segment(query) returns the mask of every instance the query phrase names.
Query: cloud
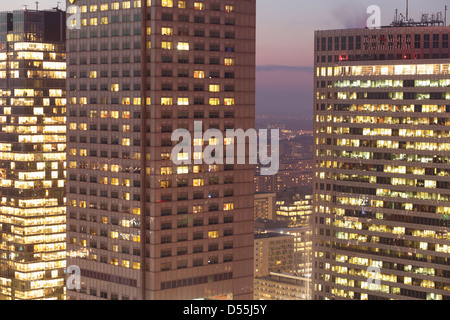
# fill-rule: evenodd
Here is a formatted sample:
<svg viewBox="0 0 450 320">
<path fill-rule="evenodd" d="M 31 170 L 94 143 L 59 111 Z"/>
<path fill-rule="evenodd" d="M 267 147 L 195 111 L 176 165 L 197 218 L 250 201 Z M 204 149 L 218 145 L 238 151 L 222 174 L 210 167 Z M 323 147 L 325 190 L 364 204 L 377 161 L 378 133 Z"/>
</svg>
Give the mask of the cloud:
<svg viewBox="0 0 450 320">
<path fill-rule="evenodd" d="M 306 66 L 295 66 L 275 65 L 264 65 L 260 66 L 257 66 L 256 69 L 257 72 L 303 72 L 312 73 L 314 69 L 312 68 L 314 67 Z"/>
<path fill-rule="evenodd" d="M 350 0 L 346 1 L 339 1 L 339 4 L 331 8 L 331 12 L 334 19 L 346 29 L 357 28 L 363 28 L 367 26 L 367 20 L 368 16 L 366 12 L 367 8 L 362 5 L 360 1 Z"/>
</svg>

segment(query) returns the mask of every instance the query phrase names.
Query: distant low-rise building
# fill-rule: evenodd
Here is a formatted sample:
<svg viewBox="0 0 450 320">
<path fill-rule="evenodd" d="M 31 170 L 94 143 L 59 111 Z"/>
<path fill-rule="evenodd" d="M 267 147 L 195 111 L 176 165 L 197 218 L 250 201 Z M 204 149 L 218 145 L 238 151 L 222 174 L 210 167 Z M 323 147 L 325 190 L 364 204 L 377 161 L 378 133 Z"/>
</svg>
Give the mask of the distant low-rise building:
<svg viewBox="0 0 450 320">
<path fill-rule="evenodd" d="M 270 273 L 270 275 L 265 277 L 255 279 L 254 286 L 254 300 L 310 300 L 311 295 L 310 290 L 311 279 L 292 275 L 290 274 L 274 273 Z"/>
<path fill-rule="evenodd" d="M 268 276 L 271 272 L 286 273 L 293 273 L 295 269 L 294 256 L 294 249 L 295 237 L 292 235 L 286 235 L 279 233 L 262 233 L 260 234 L 255 234 L 254 246 L 255 254 L 255 277 L 263 277 Z"/>
<path fill-rule="evenodd" d="M 276 193 L 265 193 L 263 194 L 255 194 L 254 202 L 255 206 L 254 209 L 254 214 L 255 220 L 258 219 L 268 219 L 273 220 L 275 215 L 276 207 Z"/>
</svg>

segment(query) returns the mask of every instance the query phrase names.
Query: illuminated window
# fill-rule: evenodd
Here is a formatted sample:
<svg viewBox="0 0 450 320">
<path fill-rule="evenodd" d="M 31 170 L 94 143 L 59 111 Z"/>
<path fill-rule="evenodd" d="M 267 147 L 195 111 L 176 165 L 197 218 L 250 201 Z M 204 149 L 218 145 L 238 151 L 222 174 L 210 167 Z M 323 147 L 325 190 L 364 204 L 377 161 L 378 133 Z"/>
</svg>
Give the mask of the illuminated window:
<svg viewBox="0 0 450 320">
<path fill-rule="evenodd" d="M 98 10 L 98 6 L 96 5 L 91 5 L 90 8 L 90 12 L 97 12 Z"/>
<path fill-rule="evenodd" d="M 122 4 L 122 9 L 130 9 L 131 7 L 131 2 L 129 1 L 124 1 Z"/>
<path fill-rule="evenodd" d="M 100 23 L 103 25 L 107 25 L 108 23 L 108 17 L 101 17 Z"/>
<path fill-rule="evenodd" d="M 205 4 L 201 2 L 195 2 L 194 5 L 195 10 L 205 10 Z"/>
<path fill-rule="evenodd" d="M 173 7 L 173 0 L 162 0 L 162 7 Z"/>
<path fill-rule="evenodd" d="M 178 161 L 188 161 L 189 159 L 189 154 L 187 153 L 178 153 L 177 158 Z"/>
<path fill-rule="evenodd" d="M 219 232 L 217 231 L 209 231 L 208 234 L 208 238 L 210 239 L 214 239 L 219 238 Z"/>
<path fill-rule="evenodd" d="M 220 85 L 209 85 L 209 91 L 212 92 L 220 92 Z"/>
<path fill-rule="evenodd" d="M 173 99 L 171 98 L 161 98 L 161 105 L 173 105 Z"/>
<path fill-rule="evenodd" d="M 96 18 L 90 18 L 90 25 L 93 26 L 97 26 L 98 24 L 98 19 Z"/>
<path fill-rule="evenodd" d="M 100 9 L 102 11 L 107 11 L 108 9 L 108 4 L 107 3 L 105 4 L 101 4 Z"/>
<path fill-rule="evenodd" d="M 235 63 L 233 58 L 225 58 L 224 62 L 225 66 L 234 66 Z"/>
<path fill-rule="evenodd" d="M 179 50 L 189 50 L 189 43 L 187 42 L 179 42 L 177 48 Z"/>
<path fill-rule="evenodd" d="M 163 35 L 172 36 L 173 34 L 173 28 L 163 27 L 161 33 Z"/>
<path fill-rule="evenodd" d="M 119 10 L 120 8 L 120 3 L 118 2 L 113 2 L 115 3 L 111 3 L 111 10 Z"/>
<path fill-rule="evenodd" d="M 177 104 L 180 105 L 189 105 L 189 98 L 178 98 Z"/>
<path fill-rule="evenodd" d="M 234 12 L 234 6 L 230 5 L 226 5 L 225 7 L 225 11 L 228 13 L 230 13 Z"/>
<path fill-rule="evenodd" d="M 189 172 L 189 168 L 186 166 L 181 166 L 177 168 L 177 174 L 188 174 Z"/>
<path fill-rule="evenodd" d="M 141 0 L 135 0 L 134 3 L 134 8 L 140 8 L 141 6 Z"/>
<path fill-rule="evenodd" d="M 185 9 L 187 7 L 186 2 L 187 1 L 178 1 L 178 8 Z"/>
<path fill-rule="evenodd" d="M 172 42 L 164 41 L 162 41 L 161 46 L 162 49 L 168 49 L 168 50 L 172 49 Z"/>
<path fill-rule="evenodd" d="M 162 167 L 161 170 L 161 175 L 171 175 L 172 173 L 172 168 L 170 167 Z"/>
<path fill-rule="evenodd" d="M 235 101 L 234 98 L 225 98 L 224 101 L 224 105 L 228 106 L 235 105 Z"/>
<path fill-rule="evenodd" d="M 204 141 L 203 138 L 198 138 L 200 139 L 193 139 L 193 145 L 196 146 L 203 146 Z"/>
<path fill-rule="evenodd" d="M 232 203 L 227 203 L 229 204 L 224 204 L 223 207 L 224 211 L 229 211 L 234 209 L 234 204 Z"/>
<path fill-rule="evenodd" d="M 200 79 L 205 78 L 205 72 L 203 71 L 194 71 L 194 78 L 198 78 Z"/>
<path fill-rule="evenodd" d="M 209 104 L 215 106 L 220 105 L 220 99 L 218 98 L 210 98 L 209 100 Z"/>
<path fill-rule="evenodd" d="M 204 180 L 202 179 L 194 179 L 193 182 L 193 186 L 196 187 L 200 187 L 204 185 Z"/>
</svg>

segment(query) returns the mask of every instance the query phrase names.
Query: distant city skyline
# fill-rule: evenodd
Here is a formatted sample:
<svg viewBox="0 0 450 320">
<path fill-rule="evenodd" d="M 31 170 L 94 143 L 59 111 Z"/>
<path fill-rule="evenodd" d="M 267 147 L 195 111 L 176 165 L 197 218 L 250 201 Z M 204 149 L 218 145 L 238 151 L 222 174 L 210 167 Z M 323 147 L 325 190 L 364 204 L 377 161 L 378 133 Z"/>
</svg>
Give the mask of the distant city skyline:
<svg viewBox="0 0 450 320">
<path fill-rule="evenodd" d="M 347 0 L 343 1 L 323 0 L 319 2 L 307 3 L 297 0 L 282 0 L 276 1 L 258 0 L 257 7 L 257 103 L 256 110 L 257 114 L 263 114 L 303 116 L 312 117 L 313 111 L 312 105 L 313 97 L 313 57 L 314 31 L 332 29 L 364 27 L 369 15 L 365 12 L 370 5 L 378 5 L 381 9 L 382 25 L 388 25 L 392 22 L 397 8 L 399 13 L 406 14 L 406 0 Z M 419 21 L 421 12 L 432 14 L 440 11 L 444 14 L 444 7 L 450 3 L 444 0 L 436 0 L 427 3 L 426 8 L 420 0 L 409 0 L 409 16 Z M 34 9 L 36 5 L 34 0 L 25 0 L 17 3 L 11 2 L 3 4 L 2 10 L 14 10 L 21 9 L 25 4 L 30 9 Z M 61 8 L 65 8 L 64 1 L 50 0 L 40 0 L 39 5 L 40 10 L 56 7 L 60 1 Z"/>
</svg>

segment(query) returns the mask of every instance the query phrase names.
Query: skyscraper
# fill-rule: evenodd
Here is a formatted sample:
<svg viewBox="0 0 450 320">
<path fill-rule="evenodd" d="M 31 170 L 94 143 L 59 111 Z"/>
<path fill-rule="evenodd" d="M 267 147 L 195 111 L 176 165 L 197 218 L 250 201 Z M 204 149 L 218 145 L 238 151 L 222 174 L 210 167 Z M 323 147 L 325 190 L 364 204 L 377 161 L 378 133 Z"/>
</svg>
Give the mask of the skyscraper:
<svg viewBox="0 0 450 320">
<path fill-rule="evenodd" d="M 0 13 L 0 194 L 0 300 L 39 299 L 65 299 L 64 289 L 66 246 L 65 160 L 66 156 L 66 99 L 65 12 L 58 10 L 45 11 L 22 10 Z"/>
<path fill-rule="evenodd" d="M 171 153 L 176 142 L 171 141 L 172 132 L 177 129 L 194 130 L 194 121 L 201 121 L 204 129 L 254 129 L 255 107 L 255 0 L 197 1 L 155 0 L 151 1 L 77 0 L 66 3 L 73 6 L 71 13 L 81 12 L 80 29 L 68 30 L 68 265 L 78 266 L 81 271 L 81 289 L 68 291 L 69 299 L 76 299 L 251 299 L 253 282 L 253 221 L 254 165 L 174 165 Z M 194 153 L 194 158 L 202 160 L 202 153 Z M 193 144 L 200 147 L 203 142 L 197 139 Z"/>
<path fill-rule="evenodd" d="M 319 31 L 315 33 L 315 163 L 314 203 L 315 209 L 315 256 L 313 278 L 316 299 L 415 299 L 450 300 L 449 226 L 450 202 L 449 168 L 450 158 L 450 91 L 449 28 L 430 23 L 418 24 L 405 22 L 402 27 L 394 26 L 377 29 L 362 29 Z"/>
</svg>

